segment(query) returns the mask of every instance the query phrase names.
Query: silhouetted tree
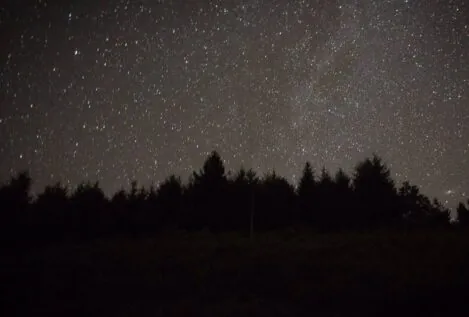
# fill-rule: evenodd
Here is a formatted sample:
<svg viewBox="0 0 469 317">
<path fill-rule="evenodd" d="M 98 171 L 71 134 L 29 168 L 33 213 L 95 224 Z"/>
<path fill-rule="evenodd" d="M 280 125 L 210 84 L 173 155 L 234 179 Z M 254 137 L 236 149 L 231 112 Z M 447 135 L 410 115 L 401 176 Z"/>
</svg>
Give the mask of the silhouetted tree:
<svg viewBox="0 0 469 317">
<path fill-rule="evenodd" d="M 353 218 L 353 214 L 351 211 L 353 204 L 353 194 L 351 186 L 351 178 L 340 168 L 336 173 L 334 178 L 333 187 L 333 192 L 331 201 L 329 202 L 332 206 L 332 213 L 334 219 L 330 226 L 335 229 L 343 229 L 352 228 L 354 225 Z"/>
<path fill-rule="evenodd" d="M 144 223 L 144 229 L 146 233 L 153 233 L 161 228 L 166 225 L 162 220 L 162 218 L 158 209 L 158 195 L 153 183 L 146 192 L 146 196 L 145 201 L 143 205 Z M 173 202 L 177 205 L 180 199 Z"/>
<path fill-rule="evenodd" d="M 340 192 L 348 192 L 350 189 L 351 178 L 341 169 L 339 169 L 335 175 L 335 176 L 334 180 L 336 189 Z"/>
<path fill-rule="evenodd" d="M 368 158 L 358 164 L 355 169 L 355 174 L 353 180 L 353 185 L 355 196 L 355 217 L 360 224 L 365 227 L 372 227 L 393 226 L 400 222 L 402 218 L 402 213 L 400 212 L 397 194 L 395 187 L 394 182 L 390 176 L 390 171 L 378 156 L 373 155 L 372 159 Z"/>
<path fill-rule="evenodd" d="M 131 230 L 130 229 L 129 224 L 128 199 L 128 195 L 124 189 L 121 189 L 115 193 L 112 197 L 110 202 L 111 208 L 111 213 L 112 217 L 111 218 L 112 222 L 110 226 L 115 234 L 116 233 L 129 234 Z"/>
<path fill-rule="evenodd" d="M 450 215 L 450 211 L 448 208 L 444 207 L 442 203 L 436 198 L 434 198 L 433 201 L 432 206 L 428 215 L 428 222 L 430 227 L 444 227 L 449 225 L 451 219 Z"/>
<path fill-rule="evenodd" d="M 109 219 L 106 214 L 106 210 L 107 200 L 97 181 L 93 184 L 88 182 L 79 184 L 75 191 L 72 193 L 71 198 L 73 217 L 74 232 L 80 237 L 85 238 L 92 238 L 102 234 L 107 230 L 107 226 L 106 221 Z"/>
<path fill-rule="evenodd" d="M 449 211 L 436 199 L 432 201 L 426 196 L 422 194 L 417 186 L 411 184 L 406 180 L 399 189 L 399 204 L 400 211 L 406 224 L 415 227 L 432 227 L 446 225 L 449 223 L 450 217 Z"/>
<path fill-rule="evenodd" d="M 321 170 L 321 174 L 318 181 L 317 188 L 317 201 L 316 205 L 318 210 L 315 222 L 316 228 L 322 231 L 329 231 L 333 229 L 334 225 L 335 216 L 334 211 L 334 206 L 333 202 L 337 199 L 335 191 L 334 182 L 331 176 L 324 166 Z"/>
<path fill-rule="evenodd" d="M 30 192 L 32 181 L 28 172 L 21 172 L 15 177 L 11 178 L 8 184 L 3 185 L 0 189 L 0 238 L 5 241 L 17 240 L 25 235 L 29 235 L 28 229 L 31 217 L 29 206 L 31 199 Z"/>
<path fill-rule="evenodd" d="M 258 188 L 259 180 L 255 173 L 252 169 L 246 170 L 242 168 L 230 178 L 228 182 L 228 192 L 227 203 L 225 207 L 225 215 L 224 228 L 227 230 L 235 230 L 247 232 L 251 226 L 251 220 L 253 218 L 255 211 L 256 196 L 258 192 Z"/>
<path fill-rule="evenodd" d="M 136 237 L 149 234 L 157 229 L 156 208 L 156 193 L 153 187 L 148 192 L 142 185 L 140 189 L 136 180 L 131 182 L 129 191 L 127 192 L 123 189 L 114 194 L 111 200 L 112 212 L 116 218 L 113 222 L 113 226 L 118 232 Z"/>
<path fill-rule="evenodd" d="M 134 180 L 131 183 L 131 187 L 128 196 L 128 200 L 127 209 L 130 232 L 133 237 L 138 237 L 145 233 L 146 229 L 145 216 L 146 212 L 145 209 L 146 199 L 148 194 L 144 187 L 138 187 L 138 182 Z"/>
<path fill-rule="evenodd" d="M 36 211 L 34 219 L 36 224 L 40 227 L 37 228 L 36 234 L 44 237 L 49 240 L 58 239 L 63 239 L 66 232 L 70 230 L 71 223 L 70 214 L 69 212 L 70 204 L 67 186 L 62 186 L 60 182 L 58 182 L 52 186 L 47 185 L 42 193 L 39 194 L 35 202 Z"/>
<path fill-rule="evenodd" d="M 461 202 L 458 204 L 457 211 L 457 218 L 459 226 L 466 228 L 469 227 L 469 208 L 465 206 L 465 204 Z M 469 199 L 467 203 L 469 207 Z"/>
<path fill-rule="evenodd" d="M 118 191 L 112 196 L 111 201 L 112 203 L 116 205 L 116 208 L 119 204 L 121 206 L 126 204 L 127 202 L 127 195 L 124 189 L 121 189 Z"/>
<path fill-rule="evenodd" d="M 254 218 L 254 223 L 256 228 L 269 230 L 274 229 L 284 228 L 292 225 L 295 218 L 295 189 L 286 179 L 277 175 L 275 171 L 272 172 L 265 175 L 261 181 L 259 191 L 259 196 L 256 201 L 256 208 Z"/>
<path fill-rule="evenodd" d="M 0 188 L 0 197 L 2 205 L 5 209 L 2 210 L 14 210 L 18 211 L 23 210 L 28 206 L 31 200 L 30 191 L 32 183 L 31 177 L 30 177 L 28 172 L 20 172 L 16 177 L 12 177 L 9 183 L 5 185 Z"/>
<path fill-rule="evenodd" d="M 206 227 L 213 231 L 217 231 L 222 230 L 225 221 L 223 211 L 226 201 L 227 178 L 226 177 L 224 164 L 219 154 L 214 150 L 207 158 L 204 163 L 202 168 L 198 173 L 194 172 L 187 187 L 189 204 L 191 208 L 189 219 L 190 227 L 194 229 L 201 229 Z"/>
<path fill-rule="evenodd" d="M 400 206 L 401 212 L 407 224 L 414 226 L 421 226 L 425 223 L 428 216 L 428 212 L 431 208 L 431 203 L 429 199 L 425 196 L 421 194 L 419 189 L 416 185 L 412 185 L 406 180 L 399 189 Z"/>
<path fill-rule="evenodd" d="M 170 175 L 163 183 L 161 183 L 156 191 L 156 202 L 159 224 L 160 226 L 171 227 L 183 227 L 187 220 L 183 208 L 183 191 L 184 189 L 180 178 L 174 175 Z"/>
<path fill-rule="evenodd" d="M 314 204 L 317 203 L 317 184 L 315 179 L 314 172 L 309 162 L 306 162 L 303 171 L 302 176 L 298 184 L 297 193 L 298 197 L 299 219 L 299 223 L 303 224 L 312 225 L 316 219 L 313 214 L 318 212 L 318 206 L 315 208 Z"/>
</svg>

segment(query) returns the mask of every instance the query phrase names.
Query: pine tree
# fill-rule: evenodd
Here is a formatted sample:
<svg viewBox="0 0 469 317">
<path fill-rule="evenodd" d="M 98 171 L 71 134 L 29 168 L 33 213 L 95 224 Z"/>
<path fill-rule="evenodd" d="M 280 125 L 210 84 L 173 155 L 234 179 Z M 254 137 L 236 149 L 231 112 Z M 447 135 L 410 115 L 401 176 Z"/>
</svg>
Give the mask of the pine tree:
<svg viewBox="0 0 469 317">
<path fill-rule="evenodd" d="M 402 220 L 402 214 L 399 208 L 399 201 L 394 182 L 391 177 L 389 169 L 376 154 L 371 159 L 369 158 L 358 164 L 355 169 L 355 174 L 353 180 L 353 186 L 356 198 L 355 212 L 357 217 L 364 227 L 381 226 L 390 226 L 394 225 Z"/>
<path fill-rule="evenodd" d="M 457 211 L 457 219 L 460 226 L 465 228 L 469 227 L 469 208 L 465 206 L 465 204 L 461 202 L 458 204 Z M 469 200 L 467 201 L 468 205 L 469 205 Z"/>
</svg>

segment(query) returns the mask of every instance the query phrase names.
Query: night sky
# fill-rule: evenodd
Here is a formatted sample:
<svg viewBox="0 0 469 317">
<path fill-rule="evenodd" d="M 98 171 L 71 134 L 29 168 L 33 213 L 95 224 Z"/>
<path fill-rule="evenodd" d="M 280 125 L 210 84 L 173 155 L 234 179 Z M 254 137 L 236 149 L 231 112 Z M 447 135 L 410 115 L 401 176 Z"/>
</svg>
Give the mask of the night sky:
<svg viewBox="0 0 469 317">
<path fill-rule="evenodd" d="M 469 196 L 469 4 L 464 1 L 411 0 L 221 1 L 149 1 L 51 1 L 3 0 L 0 12 L 0 180 L 5 181 L 13 174 L 28 168 L 33 179 L 35 192 L 59 180 L 73 186 L 84 180 L 98 180 L 108 195 L 135 179 L 144 186 L 160 181 L 173 172 L 186 179 L 192 170 L 199 169 L 210 150 L 220 151 L 228 169 L 253 168 L 261 174 L 275 168 L 277 173 L 296 182 L 307 159 L 318 170 L 324 165 L 334 173 L 340 166 L 350 173 L 357 162 L 375 152 L 387 162 L 398 184 L 406 179 L 420 186 L 424 193 L 448 201 L 450 207 Z"/>
</svg>

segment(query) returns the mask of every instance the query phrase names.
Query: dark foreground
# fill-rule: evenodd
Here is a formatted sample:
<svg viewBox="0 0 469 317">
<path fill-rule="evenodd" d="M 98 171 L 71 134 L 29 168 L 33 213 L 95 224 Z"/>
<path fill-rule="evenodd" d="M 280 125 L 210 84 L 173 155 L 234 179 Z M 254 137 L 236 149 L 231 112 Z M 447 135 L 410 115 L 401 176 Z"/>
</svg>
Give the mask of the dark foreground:
<svg viewBox="0 0 469 317">
<path fill-rule="evenodd" d="M 458 232 L 335 234 L 310 235 L 281 232 L 258 235 L 253 243 L 237 234 L 214 236 L 207 233 L 178 233 L 163 234 L 157 237 L 134 239 L 107 239 L 81 244 L 51 246 L 34 250 L 10 252 L 1 256 L 1 306 L 8 311 L 3 316 L 253 316 L 411 316 L 469 316 L 469 235 Z"/>
</svg>

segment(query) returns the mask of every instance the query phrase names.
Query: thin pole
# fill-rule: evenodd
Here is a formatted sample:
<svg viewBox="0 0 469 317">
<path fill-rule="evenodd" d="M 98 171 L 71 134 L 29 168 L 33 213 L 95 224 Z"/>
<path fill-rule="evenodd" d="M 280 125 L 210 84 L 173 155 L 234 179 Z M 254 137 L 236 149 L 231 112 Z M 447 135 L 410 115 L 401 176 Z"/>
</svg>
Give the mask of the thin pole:
<svg viewBox="0 0 469 317">
<path fill-rule="evenodd" d="M 255 187 L 251 185 L 250 210 L 250 234 L 249 234 L 251 242 L 253 240 L 254 230 L 254 198 L 253 187 Z"/>
</svg>

